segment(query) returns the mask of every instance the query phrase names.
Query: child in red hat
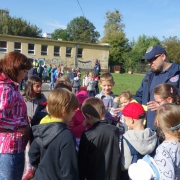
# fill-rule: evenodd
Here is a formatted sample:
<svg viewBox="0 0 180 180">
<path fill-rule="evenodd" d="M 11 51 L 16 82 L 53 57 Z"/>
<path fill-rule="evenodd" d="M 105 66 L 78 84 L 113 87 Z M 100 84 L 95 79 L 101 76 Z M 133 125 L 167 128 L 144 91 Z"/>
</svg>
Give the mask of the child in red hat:
<svg viewBox="0 0 180 180">
<path fill-rule="evenodd" d="M 149 128 L 144 128 L 144 127 L 143 123 L 146 116 L 146 113 L 144 109 L 141 104 L 134 102 L 127 104 L 122 111 L 123 116 L 124 114 L 125 124 L 128 126 L 129 130 L 125 132 L 122 139 L 121 156 L 122 156 L 121 161 L 121 165 L 122 177 L 123 175 L 126 177 L 128 173 L 127 171 L 129 167 L 133 162 L 134 154 L 130 151 L 133 149 L 138 153 L 143 156 L 155 152 L 155 150 L 157 146 L 157 137 L 156 132 L 153 131 Z"/>
</svg>

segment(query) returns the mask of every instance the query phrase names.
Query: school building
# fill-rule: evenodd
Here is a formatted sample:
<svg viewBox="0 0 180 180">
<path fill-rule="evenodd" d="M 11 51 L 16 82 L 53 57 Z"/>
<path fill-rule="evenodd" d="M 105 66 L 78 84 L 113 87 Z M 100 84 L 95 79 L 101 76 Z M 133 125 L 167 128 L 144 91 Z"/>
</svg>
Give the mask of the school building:
<svg viewBox="0 0 180 180">
<path fill-rule="evenodd" d="M 4 35 L 0 34 L 0 58 L 3 58 L 5 54 L 12 51 L 16 51 L 20 52 L 28 57 L 28 58 L 45 60 L 46 64 L 55 64 L 57 65 L 62 64 L 67 68 L 78 67 L 82 69 L 91 69 L 95 66 L 94 65 L 93 59 L 96 58 L 100 61 L 102 71 L 103 70 L 108 70 L 109 55 L 109 51 L 110 45 L 107 43 L 94 44 L 88 43 L 82 43 L 69 41 L 55 40 L 43 38 L 33 38 L 20 36 Z"/>
</svg>

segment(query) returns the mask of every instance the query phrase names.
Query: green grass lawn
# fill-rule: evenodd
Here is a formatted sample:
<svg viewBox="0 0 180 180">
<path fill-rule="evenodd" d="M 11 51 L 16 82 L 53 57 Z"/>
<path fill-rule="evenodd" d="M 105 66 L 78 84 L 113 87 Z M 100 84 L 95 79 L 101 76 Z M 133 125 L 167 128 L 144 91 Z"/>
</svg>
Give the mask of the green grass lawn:
<svg viewBox="0 0 180 180">
<path fill-rule="evenodd" d="M 115 84 L 112 91 L 113 91 L 113 92 L 116 96 L 120 94 L 121 92 L 129 90 L 133 95 L 134 95 L 140 86 L 141 84 L 141 82 L 145 75 L 143 74 L 144 75 L 138 74 L 128 74 L 126 73 L 122 74 L 110 73 L 112 74 L 114 78 Z"/>
</svg>

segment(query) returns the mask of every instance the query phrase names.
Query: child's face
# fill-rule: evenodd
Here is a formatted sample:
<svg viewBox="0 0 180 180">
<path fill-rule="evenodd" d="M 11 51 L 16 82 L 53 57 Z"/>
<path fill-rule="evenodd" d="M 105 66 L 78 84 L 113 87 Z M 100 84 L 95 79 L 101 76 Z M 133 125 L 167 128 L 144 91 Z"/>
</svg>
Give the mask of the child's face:
<svg viewBox="0 0 180 180">
<path fill-rule="evenodd" d="M 114 86 L 114 83 L 109 81 L 102 81 L 101 83 L 100 81 L 100 85 L 102 89 L 102 91 L 106 94 L 110 94 L 113 86 Z"/>
<path fill-rule="evenodd" d="M 128 98 L 122 97 L 119 99 L 121 107 L 124 108 L 129 102 L 130 104 L 130 100 L 126 99 Z"/>
<path fill-rule="evenodd" d="M 154 98 L 156 102 L 160 105 L 168 103 L 172 103 L 172 99 L 173 98 L 169 97 L 165 99 L 163 99 L 160 95 L 154 94 Z"/>
<path fill-rule="evenodd" d="M 36 92 L 36 94 L 41 92 L 41 88 L 42 84 L 41 82 L 37 82 L 33 84 L 33 90 L 35 94 Z"/>
</svg>

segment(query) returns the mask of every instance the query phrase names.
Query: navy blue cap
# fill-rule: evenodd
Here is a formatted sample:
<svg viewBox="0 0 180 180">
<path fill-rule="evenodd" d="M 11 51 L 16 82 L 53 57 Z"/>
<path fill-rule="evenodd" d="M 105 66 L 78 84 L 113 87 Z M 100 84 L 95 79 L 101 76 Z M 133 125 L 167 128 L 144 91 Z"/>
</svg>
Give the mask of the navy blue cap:
<svg viewBox="0 0 180 180">
<path fill-rule="evenodd" d="M 142 59 L 143 60 L 149 60 L 156 56 L 157 55 L 162 54 L 166 54 L 166 50 L 161 46 L 157 45 L 153 46 L 152 46 L 148 48 L 145 55 Z"/>
</svg>

